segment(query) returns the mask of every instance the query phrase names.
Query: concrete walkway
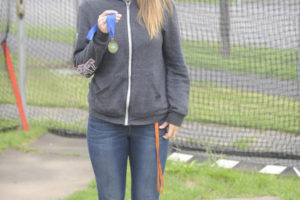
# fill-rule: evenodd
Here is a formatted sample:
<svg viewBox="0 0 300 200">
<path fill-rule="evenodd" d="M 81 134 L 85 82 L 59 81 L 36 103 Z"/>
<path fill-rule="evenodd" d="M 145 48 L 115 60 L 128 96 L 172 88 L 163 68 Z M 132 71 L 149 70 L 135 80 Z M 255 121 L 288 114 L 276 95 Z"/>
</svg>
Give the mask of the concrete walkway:
<svg viewBox="0 0 300 200">
<path fill-rule="evenodd" d="M 25 152 L 14 149 L 6 149 L 0 156 L 0 193 L 1 199 L 10 200 L 55 200 L 66 197 L 78 190 L 85 188 L 89 182 L 93 179 L 93 173 L 88 154 L 86 143 L 84 139 L 66 138 L 50 134 L 45 134 L 38 139 L 31 147 L 48 153 Z"/>
</svg>

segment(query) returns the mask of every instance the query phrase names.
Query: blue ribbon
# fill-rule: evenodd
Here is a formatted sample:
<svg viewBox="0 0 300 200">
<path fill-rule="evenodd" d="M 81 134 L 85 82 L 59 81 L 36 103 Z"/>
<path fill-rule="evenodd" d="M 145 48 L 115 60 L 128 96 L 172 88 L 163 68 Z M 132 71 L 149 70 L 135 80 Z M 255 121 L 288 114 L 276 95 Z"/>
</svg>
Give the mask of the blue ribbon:
<svg viewBox="0 0 300 200">
<path fill-rule="evenodd" d="M 115 30 L 116 18 L 116 14 L 110 14 L 106 16 L 106 22 L 108 31 L 111 38 L 115 37 L 114 36 Z M 86 37 L 86 39 L 90 41 L 91 40 L 92 40 L 94 36 L 97 31 L 98 27 L 98 24 L 95 24 L 89 31 Z"/>
<path fill-rule="evenodd" d="M 86 39 L 90 41 L 91 40 L 92 40 L 98 28 L 98 24 L 95 24 L 89 31 L 86 37 Z"/>
<path fill-rule="evenodd" d="M 106 22 L 108 31 L 111 38 L 114 38 L 115 29 L 116 19 L 116 14 L 109 14 L 111 15 L 107 15 L 106 18 Z"/>
</svg>

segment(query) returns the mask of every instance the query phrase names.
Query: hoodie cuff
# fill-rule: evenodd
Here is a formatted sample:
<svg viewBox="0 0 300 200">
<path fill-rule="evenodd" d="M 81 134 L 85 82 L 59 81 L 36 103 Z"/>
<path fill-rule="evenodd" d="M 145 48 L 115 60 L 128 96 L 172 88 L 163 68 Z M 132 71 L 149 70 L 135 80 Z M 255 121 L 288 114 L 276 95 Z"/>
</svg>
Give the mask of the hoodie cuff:
<svg viewBox="0 0 300 200">
<path fill-rule="evenodd" d="M 97 30 L 97 31 L 93 39 L 93 41 L 97 44 L 102 44 L 107 42 L 109 37 L 109 34 L 108 33 L 104 33 L 98 29 Z"/>
<path fill-rule="evenodd" d="M 169 112 L 166 120 L 167 122 L 175 125 L 180 127 L 182 123 L 185 116 L 181 114 L 174 112 Z"/>
</svg>

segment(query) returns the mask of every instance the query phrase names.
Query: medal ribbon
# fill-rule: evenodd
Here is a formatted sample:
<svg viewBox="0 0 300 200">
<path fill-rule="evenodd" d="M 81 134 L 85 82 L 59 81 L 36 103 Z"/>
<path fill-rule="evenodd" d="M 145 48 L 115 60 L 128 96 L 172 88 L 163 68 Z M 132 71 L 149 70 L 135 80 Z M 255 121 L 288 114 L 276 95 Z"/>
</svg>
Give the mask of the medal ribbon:
<svg viewBox="0 0 300 200">
<path fill-rule="evenodd" d="M 106 22 L 108 31 L 111 38 L 114 38 L 115 30 L 116 18 L 116 14 L 110 14 L 106 16 Z"/>
<path fill-rule="evenodd" d="M 108 31 L 111 38 L 114 38 L 115 29 L 116 19 L 116 14 L 110 14 L 106 16 L 106 22 Z M 86 39 L 90 41 L 91 40 L 92 40 L 94 36 L 97 31 L 98 27 L 98 24 L 95 24 L 89 31 L 86 37 Z"/>
<path fill-rule="evenodd" d="M 86 39 L 90 41 L 91 40 L 92 40 L 98 28 L 98 24 L 95 24 L 89 31 L 86 37 Z"/>
</svg>

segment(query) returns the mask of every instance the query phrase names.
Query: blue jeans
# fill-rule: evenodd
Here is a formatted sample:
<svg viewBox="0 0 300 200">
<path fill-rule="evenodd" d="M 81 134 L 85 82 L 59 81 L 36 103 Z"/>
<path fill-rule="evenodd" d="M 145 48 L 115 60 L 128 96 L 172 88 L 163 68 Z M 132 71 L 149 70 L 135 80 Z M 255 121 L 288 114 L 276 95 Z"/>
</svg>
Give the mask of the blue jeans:
<svg viewBox="0 0 300 200">
<path fill-rule="evenodd" d="M 99 200 L 124 200 L 125 194 L 126 182 L 127 160 L 129 155 L 132 183 L 131 192 L 132 200 L 159 200 L 159 194 L 157 190 L 157 161 L 155 143 L 155 133 L 154 124 L 137 126 L 127 126 L 109 123 L 90 116 L 89 115 L 87 133 L 87 140 L 89 153 L 96 180 Z M 165 129 L 159 129 L 159 153 L 163 172 L 164 170 L 167 158 L 169 140 L 161 137 L 168 131 Z M 164 122 L 163 120 L 159 121 L 159 126 Z"/>
</svg>

